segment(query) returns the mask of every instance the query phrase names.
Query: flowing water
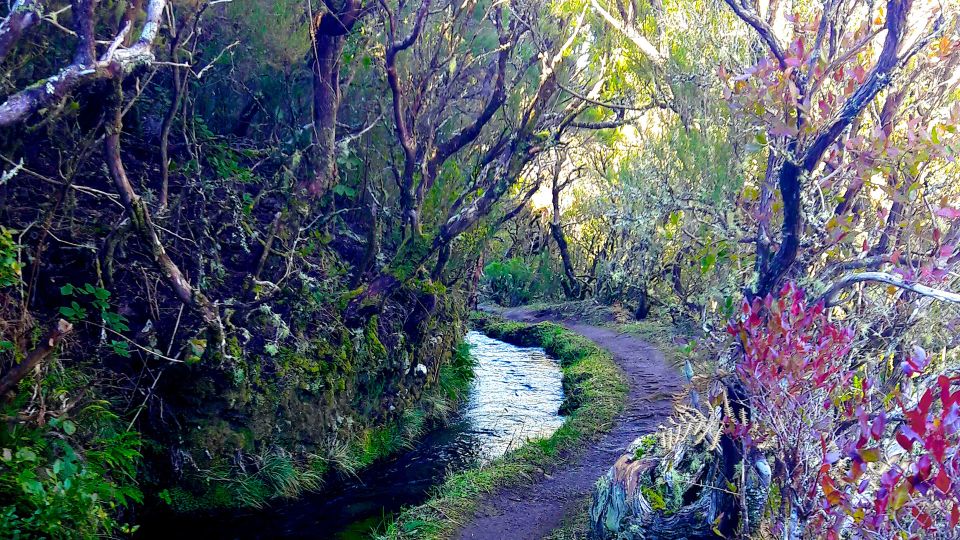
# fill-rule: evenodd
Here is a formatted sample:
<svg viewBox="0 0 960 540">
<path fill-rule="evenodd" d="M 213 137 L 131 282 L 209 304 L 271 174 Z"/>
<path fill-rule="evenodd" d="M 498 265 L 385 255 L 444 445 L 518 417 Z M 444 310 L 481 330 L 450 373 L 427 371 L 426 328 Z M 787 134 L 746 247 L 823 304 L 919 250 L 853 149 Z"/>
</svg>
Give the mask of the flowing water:
<svg viewBox="0 0 960 540">
<path fill-rule="evenodd" d="M 357 479 L 296 500 L 279 502 L 266 509 L 190 520 L 190 524 L 167 521 L 165 528 L 191 531 L 190 536 L 206 540 L 287 538 L 292 539 L 365 539 L 401 508 L 423 502 L 448 473 L 462 470 L 495 459 L 529 439 L 550 436 L 564 421 L 558 413 L 563 397 L 560 366 L 539 348 L 522 348 L 499 341 L 473 330 L 465 336 L 476 364 L 475 377 L 458 419 L 446 427 L 429 433 L 412 449 L 391 460 L 375 465 L 361 473 Z M 146 537 L 171 537 L 155 529 L 142 531 Z"/>
</svg>

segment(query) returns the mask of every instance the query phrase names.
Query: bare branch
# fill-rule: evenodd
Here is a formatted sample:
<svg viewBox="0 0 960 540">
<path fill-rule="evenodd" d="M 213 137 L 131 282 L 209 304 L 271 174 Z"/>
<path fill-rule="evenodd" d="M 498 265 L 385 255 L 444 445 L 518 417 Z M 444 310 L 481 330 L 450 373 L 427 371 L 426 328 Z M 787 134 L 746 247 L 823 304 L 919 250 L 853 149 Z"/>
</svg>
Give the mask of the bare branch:
<svg viewBox="0 0 960 540">
<path fill-rule="evenodd" d="M 828 306 L 837 305 L 836 299 L 844 289 L 853 285 L 867 282 L 880 283 L 906 290 L 942 301 L 956 303 L 960 303 L 960 294 L 933 288 L 925 285 L 907 282 L 897 275 L 881 272 L 863 272 L 846 276 L 832 285 L 820 298 Z"/>
<path fill-rule="evenodd" d="M 50 78 L 39 81 L 7 98 L 0 106 L 0 127 L 7 127 L 24 121 L 32 113 L 54 104 L 79 87 L 95 81 L 115 79 L 121 80 L 141 66 L 152 63 L 155 59 L 152 49 L 152 45 L 158 33 L 161 15 L 167 0 L 151 0 L 147 8 L 147 16 L 138 41 L 129 48 L 111 48 L 99 60 L 87 62 L 77 60 Z M 83 57 L 83 53 L 76 56 Z"/>
<path fill-rule="evenodd" d="M 657 48 L 645 37 L 641 34 L 631 25 L 619 20 L 608 11 L 601 6 L 596 0 L 591 0 L 591 7 L 613 27 L 619 31 L 629 40 L 652 62 L 658 66 L 663 66 L 666 60 Z"/>
<path fill-rule="evenodd" d="M 2 61 L 24 33 L 41 20 L 42 6 L 41 0 L 17 0 L 13 5 L 9 14 L 0 23 L 0 61 Z"/>
<path fill-rule="evenodd" d="M 152 259 L 178 298 L 195 311 L 209 328 L 211 345 L 219 351 L 223 350 L 225 337 L 221 320 L 216 306 L 197 288 L 192 286 L 178 266 L 167 253 L 160 239 L 147 204 L 136 192 L 126 173 L 122 162 L 120 144 L 120 135 L 122 127 L 122 91 L 117 80 L 115 89 L 117 103 L 114 104 L 114 116 L 104 141 L 104 152 L 109 171 L 126 210 L 135 228 L 149 248 Z"/>
<path fill-rule="evenodd" d="M 777 60 L 781 69 L 787 69 L 786 58 L 783 47 L 777 38 L 772 28 L 756 14 L 749 11 L 735 0 L 724 0 L 739 18 L 756 30 L 760 37 L 764 42 Z"/>
</svg>

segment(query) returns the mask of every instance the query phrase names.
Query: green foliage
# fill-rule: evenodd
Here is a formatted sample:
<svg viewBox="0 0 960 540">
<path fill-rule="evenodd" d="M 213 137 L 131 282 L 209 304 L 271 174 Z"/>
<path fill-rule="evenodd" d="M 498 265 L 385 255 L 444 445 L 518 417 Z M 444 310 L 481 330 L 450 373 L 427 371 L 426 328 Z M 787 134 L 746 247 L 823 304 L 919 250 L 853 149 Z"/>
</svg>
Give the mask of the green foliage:
<svg viewBox="0 0 960 540">
<path fill-rule="evenodd" d="M 118 334 L 129 331 L 128 321 L 125 316 L 111 310 L 109 302 L 111 294 L 108 290 L 87 283 L 82 287 L 77 287 L 72 284 L 68 283 L 59 289 L 62 296 L 74 298 L 84 301 L 87 307 L 81 304 L 76 300 L 71 300 L 69 305 L 59 307 L 59 313 L 74 323 L 86 320 L 88 313 L 87 308 L 91 307 L 99 312 L 104 327 Z M 113 353 L 125 358 L 130 356 L 129 344 L 126 340 L 109 339 L 108 344 Z"/>
<path fill-rule="evenodd" d="M 294 498 L 306 492 L 319 490 L 322 485 L 327 468 L 326 460 L 315 458 L 311 460 L 299 459 L 281 448 L 276 447 L 257 454 L 242 455 L 246 463 L 243 468 L 236 470 L 226 463 L 219 463 L 197 475 L 203 489 L 192 490 L 177 486 L 158 491 L 158 498 L 178 512 L 192 512 L 235 507 L 262 508 L 270 501 L 279 498 Z"/>
<path fill-rule="evenodd" d="M 0 288 L 8 287 L 20 283 L 21 265 L 18 260 L 19 256 L 19 246 L 14 240 L 12 236 L 13 231 L 0 225 Z"/>
<path fill-rule="evenodd" d="M 657 490 L 650 486 L 642 486 L 641 492 L 650 505 L 653 510 L 658 510 L 662 511 L 667 509 L 667 505 L 663 495 L 658 492 Z"/>
<path fill-rule="evenodd" d="M 437 384 L 447 399 L 454 402 L 461 402 L 465 397 L 474 376 L 475 361 L 470 352 L 470 346 L 465 342 L 460 342 L 457 347 L 450 362 L 445 364 L 441 367 Z"/>
<path fill-rule="evenodd" d="M 489 288 L 490 296 L 499 304 L 506 306 L 516 306 L 529 302 L 533 295 L 533 283 L 534 273 L 529 266 L 522 259 L 514 257 L 504 262 L 496 261 L 489 264 L 484 268 L 483 283 Z"/>
<path fill-rule="evenodd" d="M 292 498 L 304 492 L 318 489 L 322 482 L 320 475 L 306 467 L 298 467 L 289 453 L 279 450 L 271 450 L 259 457 L 256 469 L 252 472 L 242 473 L 231 482 L 230 486 L 234 496 L 241 505 L 248 507 L 261 507 L 270 499 L 278 497 Z"/>
<path fill-rule="evenodd" d="M 64 415 L 52 418 L 44 425 L 22 422 L 4 424 L 0 431 L 0 498 L 6 506 L 0 507 L 0 530 L 8 538 L 72 538 L 83 539 L 110 536 L 136 529 L 116 520 L 117 509 L 143 501 L 135 480 L 140 455 L 140 438 L 138 432 L 125 430 L 124 425 L 104 401 L 87 404 L 73 419 Z M 17 404 L 2 411 L 7 417 L 16 412 Z"/>
<path fill-rule="evenodd" d="M 657 446 L 657 437 L 653 434 L 644 436 L 640 440 L 640 442 L 635 451 L 634 456 L 635 459 L 641 459 Z"/>
</svg>

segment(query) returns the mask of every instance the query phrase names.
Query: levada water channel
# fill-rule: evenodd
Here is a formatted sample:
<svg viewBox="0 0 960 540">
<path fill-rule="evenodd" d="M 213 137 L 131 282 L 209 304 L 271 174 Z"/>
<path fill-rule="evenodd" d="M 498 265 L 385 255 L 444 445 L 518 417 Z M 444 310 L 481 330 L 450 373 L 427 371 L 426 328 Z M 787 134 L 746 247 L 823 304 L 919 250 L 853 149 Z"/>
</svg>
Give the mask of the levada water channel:
<svg viewBox="0 0 960 540">
<path fill-rule="evenodd" d="M 522 348 L 489 337 L 472 330 L 466 337 L 476 364 L 475 375 L 467 400 L 456 420 L 448 426 L 426 434 L 413 448 L 391 460 L 376 464 L 361 472 L 357 478 L 329 486 L 324 492 L 289 501 L 279 501 L 263 509 L 233 513 L 228 516 L 192 516 L 182 521 L 178 518 L 162 523 L 146 523 L 140 533 L 143 538 L 175 538 L 176 532 L 189 531 L 191 538 L 216 539 L 327 539 L 348 540 L 368 538 L 386 521 L 404 507 L 423 503 L 448 474 L 483 464 L 501 456 L 529 439 L 549 436 L 562 425 L 564 418 L 558 414 L 563 398 L 559 364 L 538 348 Z"/>
</svg>

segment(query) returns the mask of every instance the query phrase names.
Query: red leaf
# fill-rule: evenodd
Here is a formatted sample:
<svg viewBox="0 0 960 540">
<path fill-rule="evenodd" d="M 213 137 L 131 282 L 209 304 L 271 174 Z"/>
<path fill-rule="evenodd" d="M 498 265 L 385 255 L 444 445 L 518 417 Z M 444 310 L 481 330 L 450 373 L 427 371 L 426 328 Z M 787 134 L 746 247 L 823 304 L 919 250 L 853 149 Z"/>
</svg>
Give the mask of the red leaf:
<svg viewBox="0 0 960 540">
<path fill-rule="evenodd" d="M 822 482 L 822 487 L 825 498 L 830 506 L 835 506 L 840 503 L 842 499 L 841 494 L 838 490 L 835 489 L 833 480 L 828 476 L 824 476 Z"/>
<path fill-rule="evenodd" d="M 917 410 L 921 416 L 926 417 L 932 404 L 933 400 L 933 396 L 932 389 L 928 388 L 924 393 L 920 399 L 918 405 Z M 917 432 L 922 434 L 924 432 L 917 429 L 917 426 L 913 426 Z"/>
<path fill-rule="evenodd" d="M 951 528 L 956 527 L 960 519 L 960 506 L 954 504 L 951 511 L 950 524 Z"/>
<path fill-rule="evenodd" d="M 938 462 L 943 463 L 946 450 L 946 442 L 939 432 L 934 432 L 932 436 L 926 439 L 926 446 L 931 452 Z"/>
<path fill-rule="evenodd" d="M 901 445 L 901 447 L 908 451 L 912 450 L 913 442 L 901 432 L 897 432 L 896 437 L 897 442 Z"/>
<path fill-rule="evenodd" d="M 943 493 L 949 493 L 950 487 L 952 483 L 944 468 L 941 467 L 939 472 L 934 481 L 935 486 Z"/>
<path fill-rule="evenodd" d="M 950 392 L 950 378 L 944 375 L 940 375 L 938 378 L 938 384 L 940 388 L 940 396 L 944 411 L 949 408 L 952 403 L 952 396 Z"/>
<path fill-rule="evenodd" d="M 923 512 L 919 512 L 917 516 L 916 515 L 917 520 L 921 526 L 925 529 L 930 529 L 933 525 L 933 521 L 932 517 L 928 514 Z"/>
</svg>

